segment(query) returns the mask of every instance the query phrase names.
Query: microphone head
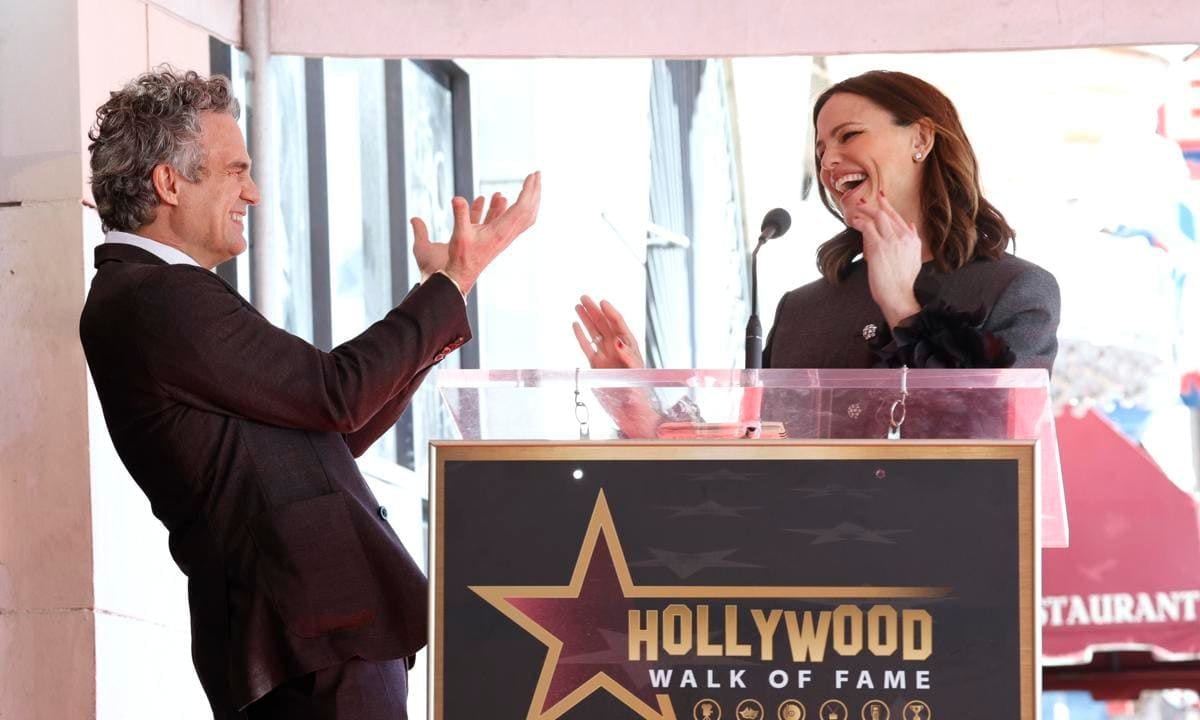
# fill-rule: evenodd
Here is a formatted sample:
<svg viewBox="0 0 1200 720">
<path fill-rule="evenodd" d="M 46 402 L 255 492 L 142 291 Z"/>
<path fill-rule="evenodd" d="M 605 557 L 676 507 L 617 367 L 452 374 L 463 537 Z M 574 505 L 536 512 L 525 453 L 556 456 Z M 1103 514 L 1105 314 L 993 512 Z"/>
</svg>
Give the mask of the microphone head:
<svg viewBox="0 0 1200 720">
<path fill-rule="evenodd" d="M 790 227 L 791 221 L 790 214 L 785 210 L 781 208 L 776 208 L 769 211 L 764 218 L 762 224 L 761 229 L 764 238 L 769 237 L 779 237 L 785 234 Z"/>
</svg>

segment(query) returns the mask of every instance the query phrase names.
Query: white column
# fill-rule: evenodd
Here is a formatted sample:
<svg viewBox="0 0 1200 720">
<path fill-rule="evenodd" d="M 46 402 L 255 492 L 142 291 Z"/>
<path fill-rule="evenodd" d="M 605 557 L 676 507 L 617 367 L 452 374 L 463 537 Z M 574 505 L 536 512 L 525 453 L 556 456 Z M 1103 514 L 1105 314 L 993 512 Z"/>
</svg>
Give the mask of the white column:
<svg viewBox="0 0 1200 720">
<path fill-rule="evenodd" d="M 251 68 L 251 104 L 256 119 L 250 126 L 250 147 L 254 162 L 253 175 L 263 199 L 253 215 L 250 230 L 251 301 L 266 317 L 279 325 L 283 324 L 280 284 L 279 260 L 276 256 L 274 239 L 278 224 L 273 202 L 278 190 L 278 165 L 275 149 L 270 137 L 273 106 L 272 78 L 269 70 L 270 54 L 270 0 L 243 0 L 243 34 Z"/>
<path fill-rule="evenodd" d="M 0 561 L 0 717 L 42 719 L 91 716 L 94 691 L 94 658 L 87 405 L 83 358 L 75 330 L 83 291 L 78 118 L 78 57 L 76 43 L 76 0 L 48 0 L 38 3 L 0 2 L 0 339 Z"/>
</svg>

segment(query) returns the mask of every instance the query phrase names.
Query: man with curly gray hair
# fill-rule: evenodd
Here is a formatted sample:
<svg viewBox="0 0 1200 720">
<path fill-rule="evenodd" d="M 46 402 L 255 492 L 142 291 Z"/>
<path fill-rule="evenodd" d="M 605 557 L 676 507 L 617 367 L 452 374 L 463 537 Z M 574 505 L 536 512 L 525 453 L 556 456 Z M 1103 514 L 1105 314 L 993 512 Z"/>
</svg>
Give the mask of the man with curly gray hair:
<svg viewBox="0 0 1200 720">
<path fill-rule="evenodd" d="M 486 266 L 535 220 L 540 198 L 540 174 L 531 174 L 512 207 L 497 193 L 484 217 L 484 199 L 453 198 L 454 228 L 448 244 L 431 243 L 423 221 L 413 218 L 414 252 L 424 279 L 403 302 L 358 336 L 326 353 L 274 326 L 211 269 L 245 250 L 244 223 L 248 207 L 260 201 L 227 79 L 159 69 L 111 94 L 89 135 L 93 192 L 107 238 L 96 250 L 97 271 L 79 323 L 81 339 L 115 449 L 170 534 L 170 551 L 189 581 L 193 661 L 216 719 L 405 719 L 408 659 L 426 643 L 426 583 L 353 461 L 396 422 L 429 368 L 469 339 L 464 298 Z"/>
<path fill-rule="evenodd" d="M 199 182 L 205 158 L 200 140 L 202 113 L 221 114 L 236 122 L 241 108 L 224 77 L 202 78 L 192 71 L 179 77 L 171 71 L 141 76 L 121 92 L 116 93 L 97 111 L 97 125 L 89 132 L 93 191 L 104 230 L 131 233 L 155 221 L 159 202 L 154 176 L 156 167 L 165 176 L 159 181 L 172 182 L 175 174 L 192 184 Z M 236 165 L 229 169 L 239 171 L 247 182 L 238 194 L 241 201 L 239 214 L 244 215 L 245 205 L 258 202 L 257 189 L 249 178 L 249 158 L 235 146 L 227 149 Z M 209 119 L 215 129 L 227 131 L 232 123 Z M 230 132 L 224 132 L 219 139 L 236 144 Z M 150 116 L 158 122 L 146 122 Z"/>
</svg>

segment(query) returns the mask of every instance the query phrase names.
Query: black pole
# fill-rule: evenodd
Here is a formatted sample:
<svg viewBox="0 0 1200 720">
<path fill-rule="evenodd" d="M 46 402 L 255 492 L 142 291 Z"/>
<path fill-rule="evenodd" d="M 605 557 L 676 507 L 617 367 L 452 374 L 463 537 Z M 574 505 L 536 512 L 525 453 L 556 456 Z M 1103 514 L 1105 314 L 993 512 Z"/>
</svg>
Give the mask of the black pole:
<svg viewBox="0 0 1200 720">
<path fill-rule="evenodd" d="M 762 328 L 758 312 L 757 263 L 757 255 L 760 248 L 765 244 L 766 238 L 764 233 L 752 253 L 751 284 L 751 310 L 746 329 L 745 340 L 745 369 L 762 369 L 763 342 Z"/>
</svg>

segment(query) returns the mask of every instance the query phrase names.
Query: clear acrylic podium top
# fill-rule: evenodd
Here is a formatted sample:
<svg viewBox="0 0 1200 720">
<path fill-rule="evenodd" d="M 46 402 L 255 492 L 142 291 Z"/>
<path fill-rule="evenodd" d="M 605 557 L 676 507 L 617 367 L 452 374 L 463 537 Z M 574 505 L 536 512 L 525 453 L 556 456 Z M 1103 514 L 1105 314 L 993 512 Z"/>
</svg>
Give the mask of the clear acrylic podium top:
<svg viewBox="0 0 1200 720">
<path fill-rule="evenodd" d="M 642 370 L 448 370 L 438 373 L 438 387 L 463 440 L 641 440 L 677 437 L 732 439 L 746 424 L 783 431 L 789 439 L 886 439 L 896 419 L 901 440 L 1040 440 L 1041 546 L 1066 547 L 1068 530 L 1047 372 L 1039 369 L 1001 370 L 831 370 L 827 369 L 711 370 Z"/>
</svg>

